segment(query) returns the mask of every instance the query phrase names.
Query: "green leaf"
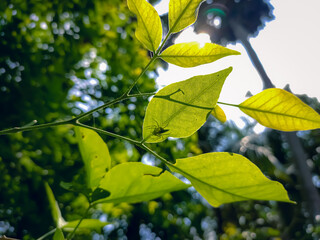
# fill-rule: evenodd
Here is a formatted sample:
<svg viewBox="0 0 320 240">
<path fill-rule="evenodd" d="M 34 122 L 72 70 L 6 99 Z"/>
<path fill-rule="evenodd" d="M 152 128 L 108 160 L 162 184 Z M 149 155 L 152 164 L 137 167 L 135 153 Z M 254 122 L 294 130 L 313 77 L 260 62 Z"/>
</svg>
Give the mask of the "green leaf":
<svg viewBox="0 0 320 240">
<path fill-rule="evenodd" d="M 220 122 L 225 123 L 227 120 L 226 116 L 222 108 L 218 105 L 216 105 L 216 107 L 212 110 L 211 115 L 213 116 L 220 121 Z"/>
<path fill-rule="evenodd" d="M 61 214 L 61 212 L 57 202 L 55 199 L 54 195 L 50 187 L 46 181 L 44 184 L 47 195 L 52 216 L 56 227 L 58 227 L 58 228 L 62 226 L 66 223 Z"/>
<path fill-rule="evenodd" d="M 213 62 L 217 60 L 226 56 L 233 55 L 239 55 L 240 53 L 238 52 L 213 43 L 206 43 L 202 48 L 198 42 L 191 42 L 189 43 L 181 43 L 170 46 L 161 53 L 160 57 L 164 60 L 170 63 L 183 67 L 193 67 L 204 64 Z"/>
<path fill-rule="evenodd" d="M 80 150 L 84 163 L 86 171 L 87 177 L 87 183 L 89 188 L 96 188 L 108 169 L 112 168 L 111 167 L 111 159 L 109 153 L 108 147 L 98 134 L 94 131 L 89 129 L 77 127 L 76 126 L 75 130 Z"/>
<path fill-rule="evenodd" d="M 265 90 L 258 94 L 251 97 L 239 105 L 239 109 L 256 120 L 261 124 L 267 127 L 283 131 L 291 131 L 308 130 L 320 128 L 320 116 L 317 112 L 307 105 L 294 95 L 284 90 L 275 88 L 271 88 Z"/>
<path fill-rule="evenodd" d="M 208 153 L 193 157 L 178 160 L 171 169 L 172 170 L 180 173 L 188 179 L 194 187 L 212 206 L 217 207 L 225 203 L 249 200 L 271 200 L 289 202 L 293 203 L 289 199 L 286 191 L 279 182 L 269 180 L 262 173 L 251 161 L 240 155 L 229 153 Z"/>
<path fill-rule="evenodd" d="M 160 142 L 166 139 L 168 136 L 180 138 L 187 137 L 191 135 L 199 129 L 205 122 L 208 116 L 213 109 L 215 107 L 225 80 L 232 70 L 231 67 L 219 72 L 207 75 L 193 77 L 187 80 L 171 84 L 160 90 L 153 98 L 147 107 L 146 114 L 143 125 L 143 137 L 145 142 L 151 143 Z"/>
<path fill-rule="evenodd" d="M 77 231 L 86 230 L 90 230 L 100 232 L 103 227 L 109 223 L 105 222 L 101 222 L 100 220 L 96 219 L 83 219 L 78 228 Z M 72 232 L 77 225 L 79 221 L 80 220 L 74 220 L 76 221 L 67 222 L 62 228 L 63 230 L 68 232 Z"/>
<path fill-rule="evenodd" d="M 60 228 L 57 228 L 53 237 L 53 240 L 64 240 L 65 239 L 62 231 Z"/>
<path fill-rule="evenodd" d="M 135 34 L 137 38 L 145 47 L 151 51 L 155 52 L 159 46 L 161 42 L 162 38 L 162 26 L 160 18 L 153 6 L 144 0 L 128 0 L 127 3 L 130 10 L 132 12 L 137 16 L 137 20 L 138 24 Z"/>
<path fill-rule="evenodd" d="M 195 22 L 197 18 L 198 12 L 199 4 L 205 0 L 170 0 L 169 7 L 169 30 L 173 33 L 178 32 L 182 30 Z"/>
<path fill-rule="evenodd" d="M 161 168 L 150 166 L 137 162 L 129 162 L 117 165 L 111 169 L 101 181 L 100 187 L 111 193 L 111 196 L 96 202 L 115 203 L 119 203 L 124 202 L 133 203 L 150 200 L 161 196 L 169 192 L 181 190 L 190 186 L 184 183 L 167 171 L 163 172 Z"/>
<path fill-rule="evenodd" d="M 91 202 L 94 202 L 100 199 L 108 197 L 110 194 L 110 192 L 109 192 L 104 189 L 100 188 L 96 188 L 92 193 L 91 198 Z"/>
</svg>

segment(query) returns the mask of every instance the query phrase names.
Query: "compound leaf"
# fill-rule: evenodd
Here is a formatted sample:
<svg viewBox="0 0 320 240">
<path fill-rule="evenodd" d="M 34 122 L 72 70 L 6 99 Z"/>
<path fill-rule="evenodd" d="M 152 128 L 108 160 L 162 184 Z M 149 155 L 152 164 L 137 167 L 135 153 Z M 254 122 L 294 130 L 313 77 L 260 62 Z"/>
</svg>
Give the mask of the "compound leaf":
<svg viewBox="0 0 320 240">
<path fill-rule="evenodd" d="M 191 42 L 189 43 L 181 43 L 173 45 L 169 47 L 162 52 L 160 56 L 163 60 L 176 65 L 183 67 L 193 67 L 204 64 L 213 62 L 217 60 L 226 56 L 233 55 L 238 55 L 241 53 L 216 44 L 210 43 L 206 43 L 202 48 L 198 42 Z"/>
<path fill-rule="evenodd" d="M 291 202 L 284 187 L 278 182 L 270 180 L 264 176 L 260 170 L 249 160 L 242 156 L 237 154 L 227 153 L 219 153 L 208 153 L 193 157 L 182 159 L 178 159 L 174 165 L 170 167 L 172 170 L 180 173 L 189 180 L 194 187 L 212 206 L 217 207 L 222 204 L 227 203 L 248 200 L 273 200 L 278 201 Z"/>
<path fill-rule="evenodd" d="M 317 112 L 307 105 L 294 95 L 282 89 L 275 88 L 271 88 L 265 90 L 258 94 L 251 97 L 239 105 L 239 109 L 256 120 L 261 124 L 267 127 L 283 131 L 294 131 L 315 129 L 320 127 L 320 116 Z"/>
<path fill-rule="evenodd" d="M 105 174 L 107 170 L 111 168 L 111 159 L 109 153 L 108 147 L 98 134 L 94 131 L 86 128 L 76 127 L 75 130 L 80 150 L 85 167 L 87 176 L 87 183 L 89 188 L 93 189 L 98 186 L 101 179 Z"/>
<path fill-rule="evenodd" d="M 182 30 L 195 22 L 197 18 L 198 12 L 199 4 L 205 0 L 170 0 L 169 5 L 169 30 L 173 33 L 178 32 Z"/>
<path fill-rule="evenodd" d="M 208 116 L 216 105 L 221 90 L 225 80 L 232 70 L 231 67 L 219 72 L 207 75 L 193 77 L 187 80 L 171 84 L 160 90 L 153 98 L 148 105 L 143 125 L 143 137 L 145 142 L 154 143 L 163 141 L 169 136 L 179 138 L 188 137 L 198 130 L 205 122 Z"/>
<path fill-rule="evenodd" d="M 184 183 L 167 171 L 162 172 L 161 168 L 151 166 L 136 162 L 128 162 L 126 163 L 118 164 L 109 171 L 101 181 L 100 187 L 110 192 L 110 196 L 106 198 L 97 201 L 97 202 L 114 203 L 119 203 L 124 202 L 133 203 L 150 200 L 161 196 L 169 192 L 181 190 L 190 186 Z"/>
<path fill-rule="evenodd" d="M 160 18 L 154 7 L 145 0 L 128 0 L 127 3 L 130 10 L 132 12 L 137 16 L 137 20 L 138 24 L 135 34 L 137 38 L 145 47 L 151 51 L 155 52 L 159 46 L 161 42 L 162 38 L 162 26 Z"/>
</svg>

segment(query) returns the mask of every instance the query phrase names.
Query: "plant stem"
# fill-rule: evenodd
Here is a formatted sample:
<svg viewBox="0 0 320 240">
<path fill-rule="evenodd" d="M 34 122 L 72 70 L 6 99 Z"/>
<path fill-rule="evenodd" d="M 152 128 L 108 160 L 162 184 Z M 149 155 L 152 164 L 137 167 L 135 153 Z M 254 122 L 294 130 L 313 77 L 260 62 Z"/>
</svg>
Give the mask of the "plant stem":
<svg viewBox="0 0 320 240">
<path fill-rule="evenodd" d="M 219 104 L 230 106 L 234 107 L 238 107 L 239 109 L 240 106 L 235 104 L 231 104 L 222 102 L 216 102 Z"/>
<path fill-rule="evenodd" d="M 129 143 L 137 144 L 140 142 L 117 134 L 110 132 L 97 128 L 87 125 L 83 124 L 79 122 L 77 122 L 73 124 L 76 126 L 82 127 L 93 130 L 99 133 L 110 136 L 116 138 L 121 139 L 127 141 L 131 142 Z"/>
<path fill-rule="evenodd" d="M 173 164 L 161 156 L 159 154 L 155 152 L 144 144 L 138 143 L 137 146 L 138 146 L 150 153 L 156 157 L 160 160 L 165 164 L 172 167 L 177 168 L 173 165 L 175 164 Z"/>
<path fill-rule="evenodd" d="M 85 213 L 79 221 L 76 226 L 66 239 L 67 240 L 71 240 L 75 234 L 76 230 L 77 230 L 81 223 L 88 213 L 91 207 L 92 207 L 91 204 L 90 204 Z"/>
<path fill-rule="evenodd" d="M 157 53 L 155 53 L 148 63 L 139 75 L 127 90 L 120 98 L 123 97 L 128 97 L 131 91 L 136 84 L 144 73 L 145 73 L 150 66 L 158 57 Z"/>
<path fill-rule="evenodd" d="M 37 125 L 21 127 L 16 127 L 0 131 L 0 135 L 2 135 L 14 133 L 20 132 L 33 130 L 42 129 L 55 126 L 69 124 L 71 123 L 73 119 L 69 120 L 61 121 L 56 122 L 48 123 Z"/>
<path fill-rule="evenodd" d="M 85 113 L 83 113 L 79 115 L 72 119 L 61 121 L 36 125 L 31 125 L 20 127 L 16 127 L 0 131 L 0 135 L 3 135 L 15 133 L 27 131 L 42 129 L 56 126 L 69 124 L 76 125 L 75 123 L 79 120 L 84 118 L 97 111 L 104 108 L 117 103 L 124 100 L 128 99 L 132 97 L 138 97 L 151 96 L 155 94 L 156 93 L 140 93 L 138 94 L 133 94 L 125 96 L 124 95 L 118 98 L 104 104 Z"/>
<path fill-rule="evenodd" d="M 52 234 L 56 231 L 56 228 L 55 228 L 50 231 L 41 236 L 42 237 L 37 238 L 37 240 L 41 240 Z"/>
</svg>

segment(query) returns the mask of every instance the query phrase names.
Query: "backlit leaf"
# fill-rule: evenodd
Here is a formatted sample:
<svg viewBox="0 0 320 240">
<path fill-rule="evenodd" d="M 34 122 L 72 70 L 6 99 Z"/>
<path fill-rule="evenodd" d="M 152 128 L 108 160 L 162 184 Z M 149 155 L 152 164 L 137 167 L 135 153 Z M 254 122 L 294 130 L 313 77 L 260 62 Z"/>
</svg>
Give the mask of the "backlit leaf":
<svg viewBox="0 0 320 240">
<path fill-rule="evenodd" d="M 217 119 L 221 122 L 224 123 L 227 121 L 226 115 L 225 114 L 222 108 L 218 105 L 216 105 L 216 107 L 212 110 L 211 114 Z"/>
<path fill-rule="evenodd" d="M 86 230 L 86 229 L 91 230 L 98 231 L 96 232 L 101 232 L 101 230 L 104 226 L 108 224 L 107 222 L 101 222 L 100 220 L 96 219 L 83 219 L 79 226 L 78 227 L 77 231 Z M 62 228 L 63 230 L 68 232 L 72 232 L 77 225 L 79 221 L 80 220 L 74 220 L 76 221 L 67 222 Z"/>
<path fill-rule="evenodd" d="M 44 183 L 46 192 L 48 198 L 49 204 L 51 211 L 52 216 L 56 227 L 60 227 L 64 225 L 66 223 L 61 214 L 61 212 L 57 202 L 51 189 L 47 182 Z"/>
<path fill-rule="evenodd" d="M 204 64 L 213 62 L 217 60 L 226 56 L 233 55 L 239 55 L 240 53 L 238 52 L 213 43 L 206 43 L 202 48 L 198 42 L 191 42 L 189 43 L 181 43 L 170 46 L 161 53 L 160 57 L 164 60 L 170 63 L 183 67 L 193 67 Z"/>
<path fill-rule="evenodd" d="M 138 24 L 135 34 L 137 38 L 145 47 L 151 51 L 155 52 L 159 46 L 161 42 L 162 38 L 162 27 L 160 18 L 154 7 L 145 0 L 128 0 L 127 3 L 130 10 L 132 12 L 137 16 L 137 20 Z"/>
<path fill-rule="evenodd" d="M 53 239 L 54 240 L 64 240 L 65 239 L 62 231 L 60 228 L 57 228 L 54 234 Z"/>
<path fill-rule="evenodd" d="M 82 158 L 83 159 L 86 171 L 88 187 L 93 189 L 97 187 L 101 179 L 105 174 L 107 170 L 111 168 L 111 159 L 109 153 L 108 147 L 98 134 L 94 131 L 89 129 L 77 127 L 76 126 L 75 130 Z"/>
<path fill-rule="evenodd" d="M 110 196 L 104 199 L 99 200 L 96 202 L 117 203 L 126 202 L 133 203 L 150 200 L 161 196 L 169 192 L 181 190 L 190 186 L 184 183 L 167 171 L 163 172 L 161 168 L 150 166 L 137 162 L 128 162 L 126 163 L 118 164 L 109 171 L 101 181 L 100 187 L 110 192 Z"/>
<path fill-rule="evenodd" d="M 195 22 L 197 18 L 198 13 L 198 9 L 200 5 L 200 3 L 204 1 L 205 0 L 170 0 L 169 5 L 169 30 L 173 33 L 178 32 L 182 30 Z"/>
<path fill-rule="evenodd" d="M 226 203 L 249 200 L 273 200 L 278 201 L 291 202 L 288 197 L 287 192 L 279 182 L 269 180 L 262 173 L 251 161 L 240 155 L 231 153 L 207 153 L 195 157 L 191 157 L 183 159 L 178 159 L 171 169 L 172 170 L 180 173 L 188 179 L 194 187 L 212 206 L 217 207 L 222 204 Z"/>
<path fill-rule="evenodd" d="M 317 112 L 307 105 L 294 95 L 284 90 L 275 88 L 271 88 L 265 90 L 258 94 L 251 97 L 239 105 L 239 107 L 242 111 L 256 120 L 261 124 L 267 127 L 283 131 L 290 131 L 307 130 L 320 128 L 320 116 Z"/>
<path fill-rule="evenodd" d="M 221 90 L 225 80 L 232 70 L 231 67 L 219 72 L 207 75 L 193 77 L 187 80 L 171 84 L 160 90 L 152 99 L 147 108 L 143 126 L 143 137 L 145 142 L 152 143 L 164 141 L 168 136 L 179 138 L 188 137 L 198 130 L 205 122 L 208 116 L 216 105 Z"/>
</svg>

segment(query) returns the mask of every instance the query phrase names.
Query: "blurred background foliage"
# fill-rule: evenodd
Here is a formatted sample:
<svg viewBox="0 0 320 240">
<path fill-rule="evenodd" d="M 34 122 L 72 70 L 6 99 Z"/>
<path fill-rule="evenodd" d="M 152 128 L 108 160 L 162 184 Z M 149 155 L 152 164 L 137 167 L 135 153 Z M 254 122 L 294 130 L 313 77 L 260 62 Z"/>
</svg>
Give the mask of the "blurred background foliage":
<svg viewBox="0 0 320 240">
<path fill-rule="evenodd" d="M 0 129 L 25 125 L 35 120 L 42 123 L 65 119 L 93 108 L 120 95 L 132 82 L 149 60 L 149 54 L 134 37 L 135 20 L 126 7 L 126 1 L 112 0 L 73 0 L 69 1 L 5 0 L 0 2 Z M 247 119 L 245 128 L 239 129 L 230 121 L 223 125 L 211 117 L 198 133 L 187 139 L 169 140 L 152 148 L 169 160 L 214 151 L 229 151 L 243 154 L 253 161 L 268 177 L 282 182 L 297 205 L 273 202 L 244 202 L 224 205 L 219 208 L 213 208 L 192 188 L 185 191 L 171 193 L 153 201 L 136 204 L 101 204 L 90 212 L 91 217 L 110 223 L 99 232 L 83 232 L 74 239 L 303 239 L 319 239 L 320 227 L 310 220 L 308 210 L 297 174 L 292 163 L 288 145 L 279 132 L 269 129 L 258 135 L 252 130 L 255 124 Z M 67 191 L 60 186 L 61 182 L 71 182 L 82 178 L 84 169 L 72 128 L 68 125 L 48 129 L 0 136 L 0 234 L 21 239 L 35 239 L 54 228 L 53 221 L 44 187 L 44 181 L 49 183 L 62 211 L 63 217 L 68 221 L 79 219 L 84 213 L 88 204 L 86 198 L 80 194 Z M 85 123 L 136 139 L 141 136 L 141 128 L 147 99 L 138 98 L 129 100 L 93 114 Z M 102 136 L 109 148 L 114 165 L 131 160 L 161 166 L 160 162 L 129 143 Z M 312 171 L 314 184 L 319 190 L 320 143 L 319 130 L 298 133 L 308 156 L 308 165 Z M 156 91 L 157 64 L 151 68 L 134 89 L 135 93 Z M 320 103 L 306 96 L 299 96 L 319 112 Z"/>
</svg>

